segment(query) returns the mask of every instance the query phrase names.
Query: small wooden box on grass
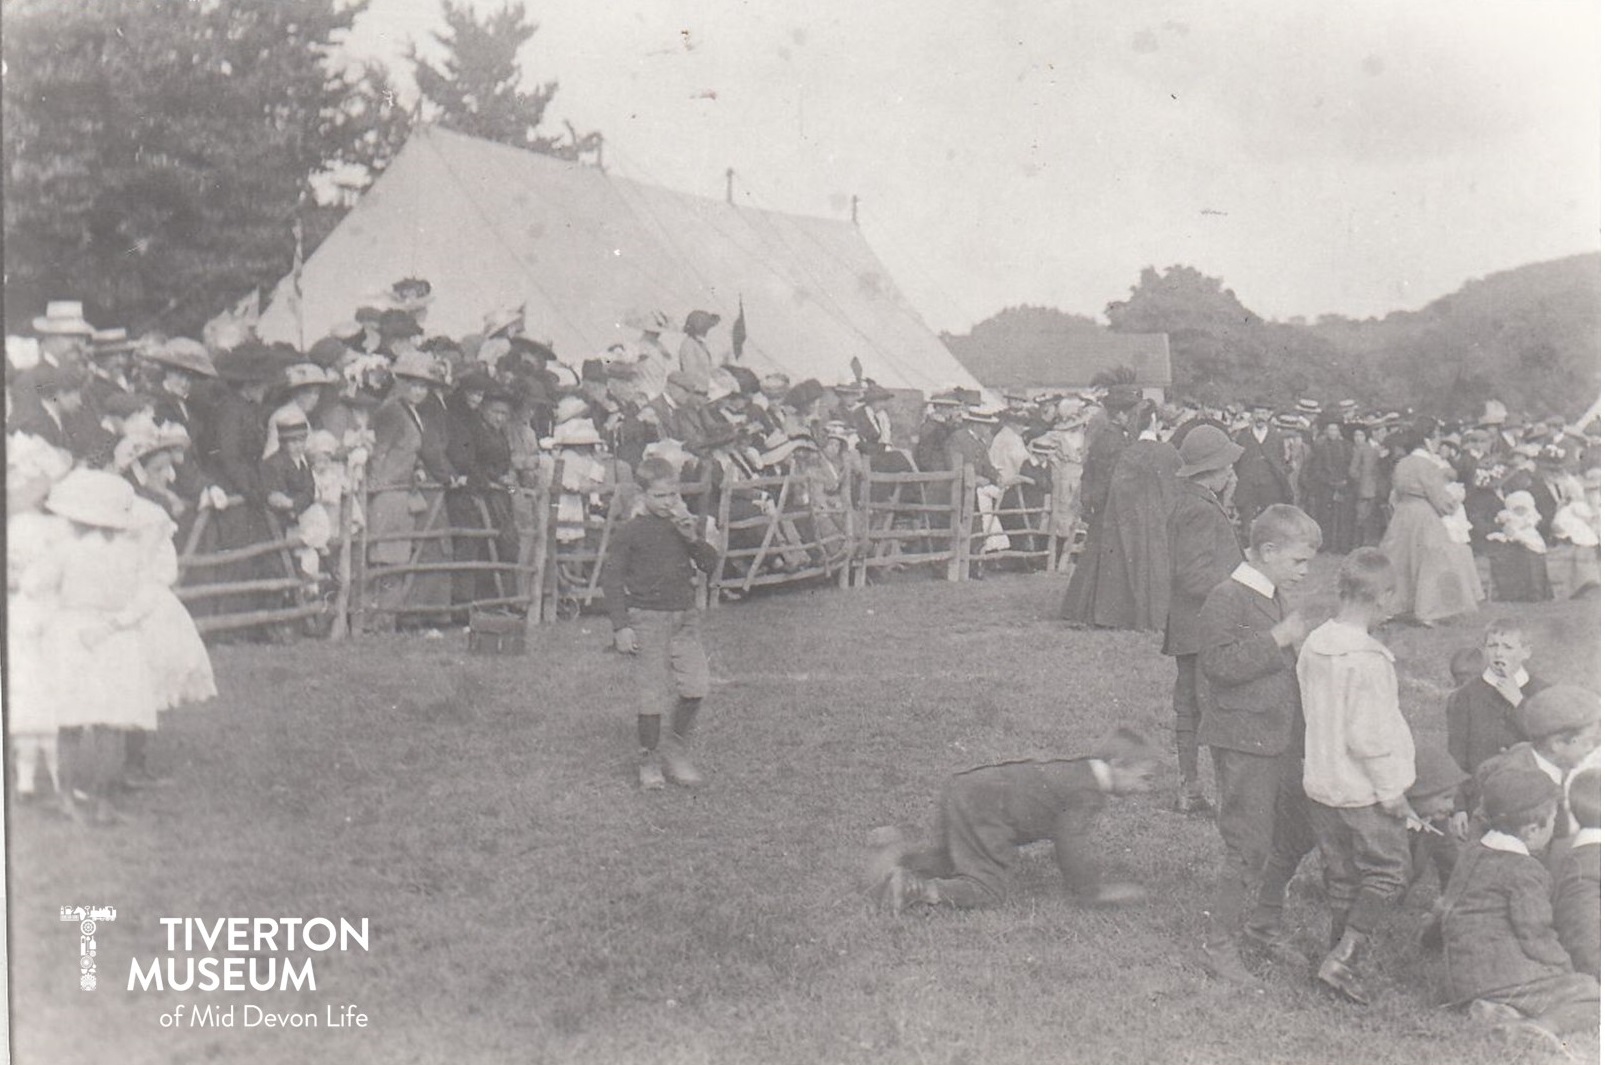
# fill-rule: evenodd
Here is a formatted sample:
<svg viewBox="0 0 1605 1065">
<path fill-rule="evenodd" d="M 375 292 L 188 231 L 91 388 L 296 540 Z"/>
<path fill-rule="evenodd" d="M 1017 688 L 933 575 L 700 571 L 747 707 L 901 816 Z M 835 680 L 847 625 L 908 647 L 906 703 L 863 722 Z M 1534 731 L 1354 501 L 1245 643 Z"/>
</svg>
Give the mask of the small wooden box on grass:
<svg viewBox="0 0 1605 1065">
<path fill-rule="evenodd" d="M 474 611 L 470 614 L 469 653 L 495 655 L 522 655 L 525 651 L 525 619 L 521 616 L 507 612 Z"/>
</svg>

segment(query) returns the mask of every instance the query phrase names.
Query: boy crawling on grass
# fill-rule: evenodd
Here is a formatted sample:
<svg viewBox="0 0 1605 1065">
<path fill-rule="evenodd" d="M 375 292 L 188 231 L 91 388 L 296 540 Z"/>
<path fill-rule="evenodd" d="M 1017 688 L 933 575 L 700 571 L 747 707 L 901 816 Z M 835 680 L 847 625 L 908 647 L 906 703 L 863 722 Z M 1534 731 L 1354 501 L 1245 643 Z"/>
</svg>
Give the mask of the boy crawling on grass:
<svg viewBox="0 0 1605 1065">
<path fill-rule="evenodd" d="M 1103 881 L 1087 838 L 1093 817 L 1103 808 L 1106 794 L 1127 795 L 1151 790 L 1161 751 L 1137 731 L 1123 727 L 1097 746 L 1092 756 L 1061 760 L 1007 762 L 974 768 L 951 776 L 942 789 L 935 844 L 917 849 L 895 828 L 876 829 L 870 842 L 879 848 L 871 874 L 879 900 L 897 914 L 912 905 L 982 908 L 1001 904 L 1007 895 L 1007 874 L 1021 845 L 1051 839 L 1056 860 L 1070 894 L 1084 904 L 1110 906 L 1140 901 L 1145 893 L 1137 884 Z"/>
</svg>

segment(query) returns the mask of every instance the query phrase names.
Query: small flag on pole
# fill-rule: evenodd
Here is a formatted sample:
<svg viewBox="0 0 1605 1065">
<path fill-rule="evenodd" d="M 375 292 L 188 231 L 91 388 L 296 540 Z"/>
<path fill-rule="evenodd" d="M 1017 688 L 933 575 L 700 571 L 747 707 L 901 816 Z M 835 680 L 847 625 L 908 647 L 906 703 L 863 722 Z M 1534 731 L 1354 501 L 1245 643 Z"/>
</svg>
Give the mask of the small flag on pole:
<svg viewBox="0 0 1605 1065">
<path fill-rule="evenodd" d="M 744 304 L 740 295 L 738 295 L 738 315 L 733 325 L 731 334 L 733 355 L 737 362 L 741 359 L 747 336 L 747 331 L 744 313 Z"/>
</svg>

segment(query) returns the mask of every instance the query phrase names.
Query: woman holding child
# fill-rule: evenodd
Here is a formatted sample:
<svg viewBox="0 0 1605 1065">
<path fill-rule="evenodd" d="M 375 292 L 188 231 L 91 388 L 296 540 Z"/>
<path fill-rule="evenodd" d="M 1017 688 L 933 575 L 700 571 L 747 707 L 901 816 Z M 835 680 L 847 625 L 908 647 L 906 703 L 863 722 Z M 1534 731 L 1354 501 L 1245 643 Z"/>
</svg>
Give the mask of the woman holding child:
<svg viewBox="0 0 1605 1065">
<path fill-rule="evenodd" d="M 1391 501 L 1394 512 L 1380 546 L 1392 564 L 1397 578 L 1397 611 L 1429 627 L 1449 618 L 1474 611 L 1482 595 L 1473 569 L 1466 567 L 1458 557 L 1443 518 L 1456 512 L 1460 504 L 1448 490 L 1450 474 L 1435 456 L 1438 428 L 1434 419 L 1422 417 L 1400 435 L 1405 455 L 1394 468 Z"/>
</svg>

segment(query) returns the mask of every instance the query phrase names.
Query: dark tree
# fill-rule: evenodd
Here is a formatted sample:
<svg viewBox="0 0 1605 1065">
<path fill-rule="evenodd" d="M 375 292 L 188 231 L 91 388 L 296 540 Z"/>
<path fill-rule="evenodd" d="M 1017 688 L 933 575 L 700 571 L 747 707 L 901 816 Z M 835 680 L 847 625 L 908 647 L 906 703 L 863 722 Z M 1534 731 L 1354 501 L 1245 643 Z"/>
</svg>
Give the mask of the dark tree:
<svg viewBox="0 0 1605 1065">
<path fill-rule="evenodd" d="M 442 8 L 447 30 L 433 35 L 447 53 L 438 66 L 422 57 L 414 44 L 409 53 L 423 105 L 423 117 L 472 136 L 569 159 L 600 153 L 602 139 L 600 133 L 579 134 L 565 122 L 566 136 L 553 136 L 540 129 L 559 85 L 550 81 L 526 90 L 518 53 L 537 31 L 538 24 L 528 21 L 523 3 L 510 2 L 480 22 L 469 4 L 443 0 Z"/>
<path fill-rule="evenodd" d="M 379 70 L 335 71 L 329 59 L 334 43 L 363 9 L 364 0 L 77 0 L 73 5 L 15 0 L 4 5 L 4 124 L 6 301 L 8 317 L 24 315 L 50 297 L 82 297 L 99 323 L 192 332 L 217 309 L 257 286 L 270 285 L 290 269 L 293 253 L 292 224 L 313 197 L 313 179 L 337 167 L 364 171 L 387 162 L 404 132 L 405 116 L 396 112 Z"/>
</svg>

